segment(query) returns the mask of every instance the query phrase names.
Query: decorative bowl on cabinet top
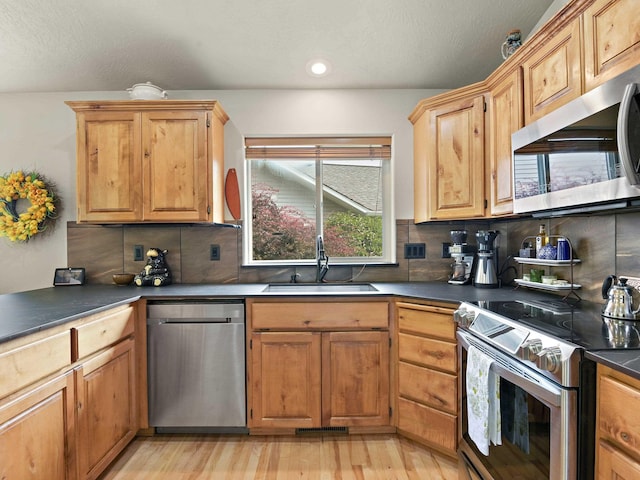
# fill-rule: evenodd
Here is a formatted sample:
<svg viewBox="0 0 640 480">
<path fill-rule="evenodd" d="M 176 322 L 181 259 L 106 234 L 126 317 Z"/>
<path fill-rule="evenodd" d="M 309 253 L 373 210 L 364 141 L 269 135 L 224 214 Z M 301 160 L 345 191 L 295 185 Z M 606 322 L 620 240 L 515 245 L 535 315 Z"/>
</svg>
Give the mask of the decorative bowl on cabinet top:
<svg viewBox="0 0 640 480">
<path fill-rule="evenodd" d="M 130 98 L 134 100 L 149 100 L 168 99 L 168 94 L 166 91 L 150 82 L 144 83 L 138 83 L 127 89 L 129 93 Z"/>
</svg>

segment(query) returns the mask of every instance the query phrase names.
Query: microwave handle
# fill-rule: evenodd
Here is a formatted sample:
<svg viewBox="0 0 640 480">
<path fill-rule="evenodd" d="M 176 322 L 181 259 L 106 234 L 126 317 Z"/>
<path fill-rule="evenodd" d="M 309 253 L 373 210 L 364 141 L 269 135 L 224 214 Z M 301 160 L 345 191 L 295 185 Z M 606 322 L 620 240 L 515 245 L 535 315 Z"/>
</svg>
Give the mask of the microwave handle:
<svg viewBox="0 0 640 480">
<path fill-rule="evenodd" d="M 632 100 L 639 89 L 637 83 L 631 83 L 626 86 L 620 106 L 617 123 L 617 138 L 619 153 L 624 171 L 627 179 L 632 186 L 640 189 L 640 174 L 637 169 L 640 159 L 632 159 L 629 145 L 628 130 L 629 114 Z"/>
</svg>

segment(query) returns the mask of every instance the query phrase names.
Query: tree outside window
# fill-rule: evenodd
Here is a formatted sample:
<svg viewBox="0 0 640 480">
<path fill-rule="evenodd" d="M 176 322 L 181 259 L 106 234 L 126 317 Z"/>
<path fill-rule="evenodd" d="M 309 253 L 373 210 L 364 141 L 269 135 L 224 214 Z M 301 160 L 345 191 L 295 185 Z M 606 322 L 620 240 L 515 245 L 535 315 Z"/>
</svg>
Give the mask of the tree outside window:
<svg viewBox="0 0 640 480">
<path fill-rule="evenodd" d="M 251 255 L 250 263 L 288 263 L 315 260 L 315 240 L 317 235 L 323 236 L 326 253 L 334 263 L 380 263 L 388 259 L 389 241 L 385 241 L 385 223 L 390 221 L 389 200 L 390 170 L 389 159 L 370 157 L 371 148 L 359 149 L 346 155 L 344 146 L 330 152 L 335 154 L 327 159 L 317 155 L 319 149 L 314 146 L 315 156 L 295 145 L 289 149 L 280 145 L 275 159 L 268 155 L 251 158 L 256 152 L 247 155 L 248 169 L 251 187 L 251 224 L 245 235 L 250 231 Z M 306 157 L 293 157 L 294 150 L 305 153 Z"/>
</svg>

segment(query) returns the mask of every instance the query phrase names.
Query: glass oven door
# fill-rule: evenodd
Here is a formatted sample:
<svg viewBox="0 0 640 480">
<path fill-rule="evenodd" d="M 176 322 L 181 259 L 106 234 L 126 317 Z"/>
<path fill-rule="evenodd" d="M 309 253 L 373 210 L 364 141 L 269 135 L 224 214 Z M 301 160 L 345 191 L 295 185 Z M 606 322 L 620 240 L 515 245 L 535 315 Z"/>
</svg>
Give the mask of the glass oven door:
<svg viewBox="0 0 640 480">
<path fill-rule="evenodd" d="M 472 467 L 466 466 L 467 477 L 471 479 L 481 478 L 485 480 L 512 480 L 516 478 L 524 480 L 575 480 L 577 455 L 577 391 L 560 387 L 519 362 L 505 355 L 468 333 L 458 331 L 460 376 L 460 455 L 463 468 L 470 462 Z M 487 457 L 479 451 L 468 434 L 466 392 L 466 355 L 469 345 L 473 345 L 494 360 L 490 368 L 500 376 L 501 446 L 491 444 Z"/>
</svg>

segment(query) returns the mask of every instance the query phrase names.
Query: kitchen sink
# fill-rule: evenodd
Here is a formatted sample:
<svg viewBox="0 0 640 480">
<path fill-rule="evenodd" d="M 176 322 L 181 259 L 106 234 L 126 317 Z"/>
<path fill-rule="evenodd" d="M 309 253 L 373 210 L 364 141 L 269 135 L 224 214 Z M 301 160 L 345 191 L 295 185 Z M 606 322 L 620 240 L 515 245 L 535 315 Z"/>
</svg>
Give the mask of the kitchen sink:
<svg viewBox="0 0 640 480">
<path fill-rule="evenodd" d="M 360 284 L 348 283 L 280 283 L 278 284 L 270 284 L 265 287 L 263 292 L 282 293 L 289 293 L 293 294 L 300 293 L 351 293 L 376 292 L 379 290 L 372 285 L 367 283 Z"/>
</svg>

